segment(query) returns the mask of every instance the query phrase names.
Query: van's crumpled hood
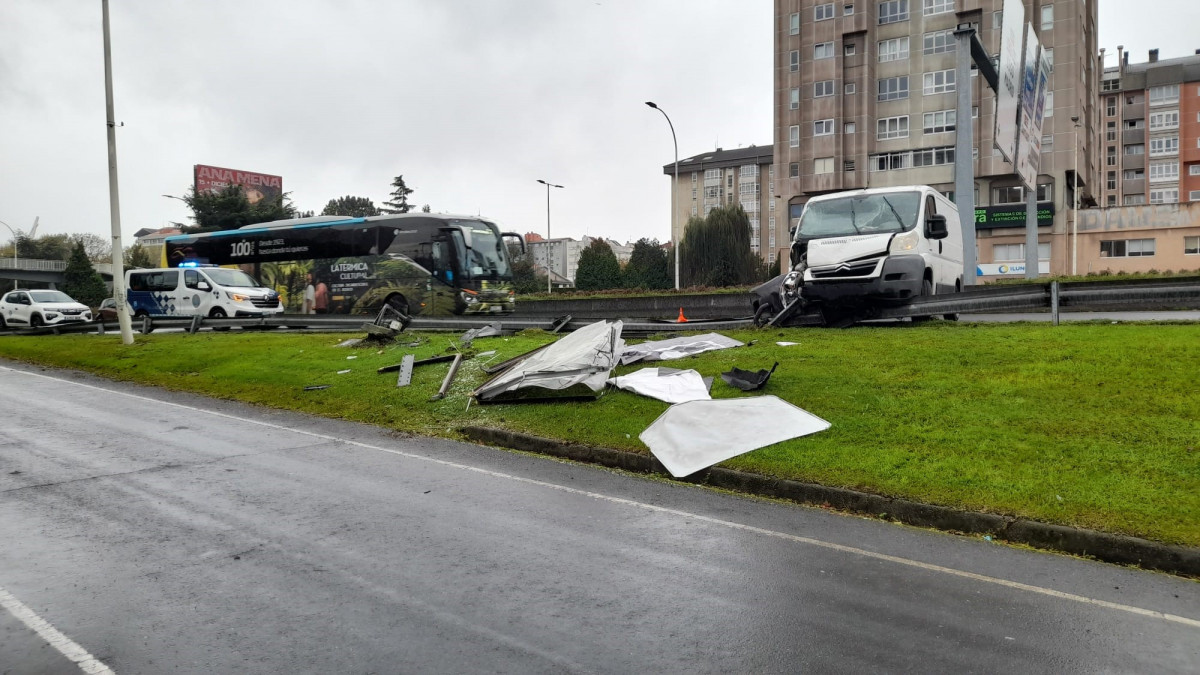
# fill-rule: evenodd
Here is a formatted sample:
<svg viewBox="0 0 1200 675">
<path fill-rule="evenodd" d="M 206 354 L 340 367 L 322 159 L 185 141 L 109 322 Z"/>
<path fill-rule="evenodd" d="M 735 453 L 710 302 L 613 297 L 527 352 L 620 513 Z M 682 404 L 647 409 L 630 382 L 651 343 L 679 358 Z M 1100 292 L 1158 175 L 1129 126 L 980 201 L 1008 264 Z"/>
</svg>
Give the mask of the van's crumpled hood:
<svg viewBox="0 0 1200 675">
<path fill-rule="evenodd" d="M 886 255 L 892 237 L 895 233 L 884 233 L 815 239 L 808 242 L 807 255 L 807 264 L 809 268 L 817 268 L 876 255 Z"/>
</svg>

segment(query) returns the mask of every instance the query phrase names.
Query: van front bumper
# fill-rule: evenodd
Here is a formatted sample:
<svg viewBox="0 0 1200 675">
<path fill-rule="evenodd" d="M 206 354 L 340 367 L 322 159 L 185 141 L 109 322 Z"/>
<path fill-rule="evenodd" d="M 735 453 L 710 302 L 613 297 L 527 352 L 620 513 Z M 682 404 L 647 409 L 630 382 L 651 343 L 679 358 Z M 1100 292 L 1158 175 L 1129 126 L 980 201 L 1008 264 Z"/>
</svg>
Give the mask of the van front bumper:
<svg viewBox="0 0 1200 675">
<path fill-rule="evenodd" d="M 917 255 L 889 256 L 885 261 L 879 275 L 874 277 L 843 280 L 805 280 L 802 293 L 806 299 L 827 302 L 878 301 L 891 301 L 904 302 L 921 295 L 925 269 L 925 260 Z"/>
</svg>

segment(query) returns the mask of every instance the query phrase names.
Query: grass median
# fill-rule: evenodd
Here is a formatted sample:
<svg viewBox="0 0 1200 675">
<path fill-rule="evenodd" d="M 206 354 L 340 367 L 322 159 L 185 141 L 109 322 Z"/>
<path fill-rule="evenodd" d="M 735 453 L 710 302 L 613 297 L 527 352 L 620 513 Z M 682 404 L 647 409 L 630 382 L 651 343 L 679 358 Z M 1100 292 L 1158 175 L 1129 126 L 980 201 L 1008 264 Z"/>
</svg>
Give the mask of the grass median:
<svg viewBox="0 0 1200 675">
<path fill-rule="evenodd" d="M 751 370 L 781 364 L 763 393 L 774 394 L 832 422 L 829 431 L 764 448 L 723 463 L 729 468 L 945 505 L 1139 536 L 1175 544 L 1200 547 L 1200 325 L 1035 325 L 939 324 L 929 325 L 727 332 L 749 346 L 699 355 L 668 364 L 715 376 L 733 366 Z M 504 360 L 555 338 L 539 331 L 475 341 L 473 353 L 496 349 L 495 356 L 467 359 L 447 398 L 432 402 L 448 364 L 418 367 L 408 388 L 395 388 L 396 373 L 378 375 L 375 370 L 413 352 L 418 359 L 448 352 L 456 335 L 407 334 L 390 347 L 334 347 L 350 335 L 234 331 L 228 333 L 152 334 L 125 348 L 114 334 L 0 338 L 0 357 L 82 370 L 102 376 L 379 425 L 404 432 L 453 437 L 462 425 L 484 425 L 546 437 L 647 453 L 637 435 L 669 406 L 631 393 L 611 390 L 597 401 L 468 406 L 468 394 L 485 379 L 483 362 Z M 712 393 L 717 398 L 749 395 L 727 386 L 718 378 Z"/>
</svg>

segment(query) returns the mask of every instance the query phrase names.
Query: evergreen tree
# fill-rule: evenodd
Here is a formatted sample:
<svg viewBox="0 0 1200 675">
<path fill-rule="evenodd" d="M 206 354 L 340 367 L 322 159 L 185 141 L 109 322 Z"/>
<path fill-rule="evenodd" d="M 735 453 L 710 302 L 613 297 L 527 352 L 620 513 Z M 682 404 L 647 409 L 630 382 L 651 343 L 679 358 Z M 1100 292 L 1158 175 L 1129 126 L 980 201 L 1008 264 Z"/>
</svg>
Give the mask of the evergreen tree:
<svg viewBox="0 0 1200 675">
<path fill-rule="evenodd" d="M 766 281 L 780 275 L 782 267 L 782 251 L 777 251 L 776 254 L 775 259 L 769 267 L 766 273 Z"/>
<path fill-rule="evenodd" d="M 70 236 L 65 234 L 45 235 L 33 239 L 23 233 L 17 233 L 17 250 L 20 258 L 27 259 L 56 260 L 68 260 L 73 252 L 74 244 Z"/>
<path fill-rule="evenodd" d="M 623 274 L 623 286 L 627 288 L 662 289 L 667 289 L 673 286 L 670 264 L 666 251 L 660 246 L 657 240 L 643 238 L 636 242 L 632 250 L 630 260 L 626 265 Z"/>
<path fill-rule="evenodd" d="M 369 198 L 352 196 L 348 195 L 328 202 L 321 214 L 323 216 L 335 216 L 366 217 L 380 215 L 380 211 Z"/>
<path fill-rule="evenodd" d="M 528 252 L 522 253 L 521 248 L 515 245 L 508 245 L 508 249 L 514 289 L 517 294 L 530 294 L 544 291 L 547 287 L 546 275 L 537 273 L 531 256 Z"/>
<path fill-rule="evenodd" d="M 139 242 L 125 249 L 124 264 L 125 269 L 146 268 L 154 268 L 156 266 L 149 253 Z"/>
<path fill-rule="evenodd" d="M 390 194 L 390 199 L 384 202 L 380 210 L 386 214 L 401 214 L 410 212 L 413 207 L 408 201 L 408 196 L 414 191 L 406 186 L 403 176 L 401 175 L 395 177 L 392 183 L 393 190 Z"/>
<path fill-rule="evenodd" d="M 713 209 L 706 218 L 693 217 L 689 220 L 680 243 L 681 281 L 684 285 L 718 287 L 748 284 L 754 281 L 762 265 L 750 249 L 750 225 L 749 218 L 739 203 Z"/>
<path fill-rule="evenodd" d="M 620 266 L 610 246 L 602 239 L 594 239 L 581 253 L 576 274 L 575 285 L 578 290 L 603 290 L 621 287 L 621 271 Z"/>
<path fill-rule="evenodd" d="M 65 281 L 61 290 L 79 302 L 94 307 L 98 306 L 102 300 L 110 295 L 100 275 L 96 271 L 88 257 L 83 242 L 77 241 L 73 249 L 64 272 Z"/>
<path fill-rule="evenodd" d="M 218 192 L 207 192 L 197 193 L 193 186 L 182 199 L 193 211 L 194 226 L 184 229 L 188 232 L 206 232 L 236 229 L 246 225 L 296 218 L 297 214 L 286 193 L 273 199 L 263 199 L 252 205 L 240 186 L 231 185 Z"/>
</svg>

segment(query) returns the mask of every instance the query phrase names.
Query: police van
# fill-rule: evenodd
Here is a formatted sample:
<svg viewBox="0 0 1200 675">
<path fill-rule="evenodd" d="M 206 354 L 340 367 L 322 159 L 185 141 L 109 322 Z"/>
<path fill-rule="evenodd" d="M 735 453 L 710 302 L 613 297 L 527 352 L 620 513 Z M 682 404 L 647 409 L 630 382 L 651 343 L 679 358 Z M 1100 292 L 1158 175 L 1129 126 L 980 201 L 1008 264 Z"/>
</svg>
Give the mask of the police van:
<svg viewBox="0 0 1200 675">
<path fill-rule="evenodd" d="M 133 316 L 170 317 L 185 317 L 198 316 L 214 318 L 233 317 L 258 317 L 282 312 L 284 308 L 277 292 L 263 286 L 250 275 L 238 269 L 216 267 L 182 266 L 177 268 L 145 269 L 128 270 L 125 277 L 128 309 Z"/>
</svg>

